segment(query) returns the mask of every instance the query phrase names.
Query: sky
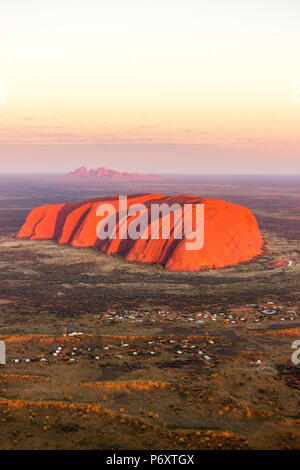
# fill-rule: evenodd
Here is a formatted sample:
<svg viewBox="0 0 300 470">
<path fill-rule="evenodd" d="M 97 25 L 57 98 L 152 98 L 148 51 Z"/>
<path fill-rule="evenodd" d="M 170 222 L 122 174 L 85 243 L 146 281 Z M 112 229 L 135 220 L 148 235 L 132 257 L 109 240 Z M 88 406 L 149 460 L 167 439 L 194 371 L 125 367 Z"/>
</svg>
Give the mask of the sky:
<svg viewBox="0 0 300 470">
<path fill-rule="evenodd" d="M 29 0 L 1 0 L 0 9 L 0 172 L 66 172 L 83 165 L 89 168 L 103 166 L 125 171 L 176 173 L 271 173 L 287 174 L 300 173 L 300 4 L 299 0 L 166 0 Z"/>
</svg>

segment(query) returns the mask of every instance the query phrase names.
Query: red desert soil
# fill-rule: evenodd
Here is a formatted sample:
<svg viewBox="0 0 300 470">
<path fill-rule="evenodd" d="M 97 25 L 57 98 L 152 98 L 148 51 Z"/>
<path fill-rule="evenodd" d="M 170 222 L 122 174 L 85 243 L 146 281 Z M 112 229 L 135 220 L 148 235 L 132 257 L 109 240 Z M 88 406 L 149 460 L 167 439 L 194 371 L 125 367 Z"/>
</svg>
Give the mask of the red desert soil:
<svg viewBox="0 0 300 470">
<path fill-rule="evenodd" d="M 65 177 L 86 178 L 111 179 L 116 179 L 120 180 L 125 179 L 125 180 L 130 179 L 148 179 L 157 178 L 159 175 L 145 174 L 121 172 L 103 167 L 100 167 L 96 169 L 91 169 L 89 170 L 84 166 L 77 169 L 73 172 L 68 173 Z"/>
<path fill-rule="evenodd" d="M 128 196 L 128 207 L 137 203 L 143 203 L 150 213 L 152 203 L 171 205 L 175 203 L 184 204 L 204 204 L 204 245 L 202 249 L 194 250 L 188 250 L 185 245 L 186 239 L 174 239 L 174 230 L 170 239 L 154 238 L 149 237 L 145 239 L 119 239 L 118 234 L 123 222 L 129 225 L 135 217 L 117 217 L 116 232 L 116 239 L 99 240 L 96 231 L 97 225 L 102 218 L 95 214 L 99 203 L 108 203 L 113 205 L 118 213 L 119 203 L 119 196 L 93 199 L 78 203 L 60 204 L 38 207 L 30 212 L 25 223 L 16 238 L 27 238 L 32 240 L 49 239 L 54 239 L 61 243 L 67 244 L 78 247 L 85 247 L 96 246 L 103 252 L 107 254 L 116 253 L 122 255 L 126 260 L 147 263 L 159 263 L 169 270 L 195 271 L 212 268 L 216 269 L 250 260 L 262 253 L 263 242 L 257 222 L 252 212 L 248 209 L 239 205 L 220 200 L 202 198 L 190 195 L 166 196 L 159 194 L 137 194 Z M 167 217 L 162 217 L 160 222 L 162 226 L 167 223 Z M 174 229 L 174 218 L 171 215 L 171 228 Z"/>
<path fill-rule="evenodd" d="M 287 260 L 277 260 L 279 261 L 267 263 L 267 266 L 270 267 L 275 267 L 273 268 L 280 267 L 288 267 L 289 263 Z"/>
</svg>

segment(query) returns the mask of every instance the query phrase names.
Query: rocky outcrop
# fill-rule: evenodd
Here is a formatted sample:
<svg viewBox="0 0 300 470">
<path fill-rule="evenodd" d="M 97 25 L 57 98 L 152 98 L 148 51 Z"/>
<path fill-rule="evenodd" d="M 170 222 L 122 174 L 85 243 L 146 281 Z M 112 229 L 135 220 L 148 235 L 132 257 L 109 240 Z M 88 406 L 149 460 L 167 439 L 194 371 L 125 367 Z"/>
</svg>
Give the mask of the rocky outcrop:
<svg viewBox="0 0 300 470">
<path fill-rule="evenodd" d="M 119 235 L 124 228 L 124 223 L 127 229 L 135 216 L 126 217 L 120 212 L 119 203 L 119 196 L 99 198 L 71 204 L 60 204 L 38 207 L 30 212 L 26 221 L 17 236 L 19 238 L 27 238 L 32 240 L 49 239 L 55 239 L 59 243 L 63 243 L 78 247 L 86 247 L 95 246 L 104 253 L 109 254 L 115 253 L 123 256 L 126 260 L 147 263 L 158 263 L 170 270 L 179 270 L 194 271 L 212 268 L 216 269 L 251 260 L 262 252 L 263 242 L 257 222 L 252 212 L 245 207 L 225 201 L 186 195 L 172 196 L 165 196 L 161 194 L 139 194 L 128 196 L 128 208 L 137 203 L 145 205 L 150 220 L 151 208 L 153 204 L 181 205 L 188 204 L 195 208 L 196 204 L 204 204 L 204 245 L 199 249 L 187 249 L 185 231 L 185 225 L 189 222 L 183 219 L 181 228 L 184 233 L 182 239 L 176 239 L 176 234 L 180 228 L 178 224 L 174 226 L 174 216 L 170 218 L 171 235 L 169 239 L 162 238 L 162 232 L 168 221 L 167 217 L 159 216 L 159 238 L 152 237 L 133 239 L 129 237 L 121 239 Z M 97 213 L 98 205 L 109 203 L 115 208 L 117 214 L 115 227 L 116 239 L 99 239 L 97 235 L 97 228 L 101 219 Z"/>
<path fill-rule="evenodd" d="M 107 180 L 119 180 L 126 179 L 124 180 L 133 179 L 149 179 L 158 178 L 158 175 L 149 174 L 145 174 L 122 172 L 117 171 L 103 167 L 100 167 L 96 169 L 92 169 L 88 170 L 86 167 L 82 166 L 74 171 L 67 174 L 66 177 L 70 178 L 95 178 Z"/>
</svg>

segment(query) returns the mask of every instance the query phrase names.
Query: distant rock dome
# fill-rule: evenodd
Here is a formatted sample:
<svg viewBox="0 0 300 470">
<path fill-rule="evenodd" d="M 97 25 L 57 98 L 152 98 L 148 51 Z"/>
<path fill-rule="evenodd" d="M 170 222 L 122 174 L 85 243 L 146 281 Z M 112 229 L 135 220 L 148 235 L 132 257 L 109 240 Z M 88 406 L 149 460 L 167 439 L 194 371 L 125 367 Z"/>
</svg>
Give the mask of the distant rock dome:
<svg viewBox="0 0 300 470">
<path fill-rule="evenodd" d="M 100 167 L 96 169 L 91 169 L 89 170 L 83 166 L 63 176 L 66 178 L 84 179 L 88 178 L 106 180 L 122 180 L 151 179 L 155 179 L 159 178 L 159 175 L 149 174 L 132 173 L 126 172 L 121 172 L 103 167 Z"/>
</svg>

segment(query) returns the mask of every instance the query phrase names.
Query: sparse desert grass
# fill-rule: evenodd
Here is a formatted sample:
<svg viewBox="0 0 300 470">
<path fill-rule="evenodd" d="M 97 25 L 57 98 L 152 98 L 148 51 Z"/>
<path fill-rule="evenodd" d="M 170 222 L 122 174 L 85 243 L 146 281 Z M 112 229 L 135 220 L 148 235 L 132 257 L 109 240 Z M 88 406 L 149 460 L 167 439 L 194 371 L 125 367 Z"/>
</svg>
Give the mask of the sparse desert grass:
<svg viewBox="0 0 300 470">
<path fill-rule="evenodd" d="M 178 335 L 83 335 L 78 338 L 59 336 L 45 342 L 43 336 L 33 335 L 25 344 L 28 350 L 24 351 L 22 342 L 14 341 L 9 342 L 9 357 L 33 356 L 29 364 L 9 362 L 0 376 L 0 410 L 7 407 L 14 417 L 17 410 L 19 418 L 0 422 L 0 442 L 1 430 L 19 427 L 22 422 L 29 435 L 34 434 L 35 445 L 44 446 L 43 437 L 47 438 L 50 448 L 105 448 L 106 439 L 100 442 L 94 433 L 91 442 L 84 441 L 84 434 L 89 432 L 96 416 L 101 416 L 101 422 L 97 423 L 98 437 L 103 435 L 103 420 L 112 420 L 112 442 L 125 449 L 129 442 L 122 440 L 124 426 L 130 428 L 127 438 L 136 439 L 138 448 L 147 448 L 144 438 L 147 434 L 153 448 L 158 448 L 163 442 L 171 448 L 236 448 L 297 448 L 299 444 L 299 396 L 297 392 L 297 381 L 291 382 L 293 371 L 282 369 L 280 365 L 289 359 L 290 341 L 286 338 L 279 346 L 276 340 L 272 343 L 257 343 L 247 329 L 239 329 L 237 345 L 232 344 L 232 329 L 224 330 L 225 337 L 221 336 L 219 328 L 211 325 L 198 334 Z M 59 414 L 59 426 L 71 429 L 72 440 L 67 444 L 64 436 L 57 440 L 56 426 Z M 211 358 L 210 362 L 194 355 L 194 347 L 203 349 Z M 269 366 L 271 374 L 264 374 L 262 365 L 256 365 L 257 358 L 262 358 L 265 364 Z M 36 415 L 25 426 L 24 418 L 31 409 Z M 62 348 L 62 356 L 55 358 L 52 354 L 59 344 Z M 182 357 L 175 352 L 184 346 L 189 348 Z M 75 347 L 77 362 L 70 363 L 71 354 Z M 15 448 L 27 448 L 26 440 L 22 444 L 18 439 Z M 132 351 L 139 351 L 140 355 L 138 359 L 132 356 Z M 262 428 L 266 430 L 262 441 L 259 437 Z M 288 444 L 286 437 L 289 433 L 294 436 Z M 52 417 L 49 422 L 44 418 L 43 412 Z M 39 362 L 42 355 L 50 362 Z M 4 444 L 14 446 L 10 439 Z M 158 351 L 152 356 L 150 351 Z M 101 360 L 94 359 L 99 354 Z"/>
<path fill-rule="evenodd" d="M 288 180 L 285 186 L 268 183 L 258 188 L 256 180 L 236 183 L 226 178 L 215 181 L 208 176 L 201 181 L 190 179 L 188 184 L 175 180 L 166 187 L 164 182 L 147 183 L 143 191 L 202 194 L 246 205 L 256 213 L 266 243 L 264 254 L 256 260 L 221 270 L 193 273 L 169 272 L 158 266 L 129 263 L 116 256 L 108 257 L 93 249 L 76 249 L 50 241 L 34 242 L 16 240 L 9 235 L 18 230 L 30 209 L 45 202 L 77 201 L 100 195 L 142 191 L 135 181 L 130 188 L 121 183 L 92 188 L 84 185 L 62 187 L 58 182 L 49 181 L 41 194 L 38 182 L 12 184 L 3 180 L 0 201 L 0 294 L 0 338 L 7 342 L 7 364 L 0 367 L 0 448 L 5 449 L 225 449 L 300 449 L 299 368 L 291 363 L 291 343 L 300 335 L 299 310 L 299 220 L 295 186 Z M 246 304 L 268 305 L 268 300 L 281 307 L 274 317 L 257 316 L 257 309 Z M 279 259 L 293 260 L 290 268 L 270 268 L 268 263 Z M 68 336 L 72 332 L 83 332 L 81 336 Z M 213 321 L 223 311 L 225 316 Z"/>
</svg>

